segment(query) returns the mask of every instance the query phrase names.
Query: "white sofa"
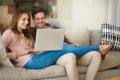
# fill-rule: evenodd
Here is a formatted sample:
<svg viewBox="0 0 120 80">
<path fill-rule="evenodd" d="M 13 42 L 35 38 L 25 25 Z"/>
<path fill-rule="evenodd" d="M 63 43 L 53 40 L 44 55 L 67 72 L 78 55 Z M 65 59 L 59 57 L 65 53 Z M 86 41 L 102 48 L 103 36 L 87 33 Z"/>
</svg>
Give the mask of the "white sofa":
<svg viewBox="0 0 120 80">
<path fill-rule="evenodd" d="M 65 69 L 63 66 L 55 65 L 50 66 L 44 69 L 38 70 L 33 70 L 20 68 L 12 66 L 8 58 L 7 58 L 3 48 L 0 42 L 0 80 L 68 80 Z M 96 80 L 102 80 L 118 76 L 120 76 L 120 52 L 118 51 L 110 51 L 107 55 L 105 60 L 103 61 L 102 62 L 100 66 L 99 70 L 96 77 Z M 79 30 L 68 31 L 66 34 L 66 36 L 71 40 L 69 41 L 81 43 L 85 45 L 95 45 L 100 44 L 101 37 L 100 32 L 100 30 L 89 30 L 85 29 L 83 30 L 79 29 Z M 84 80 L 85 73 L 87 69 L 87 66 L 78 66 L 77 65 L 78 69 L 80 80 Z"/>
</svg>

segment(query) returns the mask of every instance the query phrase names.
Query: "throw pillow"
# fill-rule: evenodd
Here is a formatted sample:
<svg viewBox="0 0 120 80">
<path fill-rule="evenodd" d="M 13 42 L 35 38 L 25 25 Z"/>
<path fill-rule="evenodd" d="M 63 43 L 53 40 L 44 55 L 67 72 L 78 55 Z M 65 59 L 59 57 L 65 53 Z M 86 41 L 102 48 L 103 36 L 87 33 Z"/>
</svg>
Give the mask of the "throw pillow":
<svg viewBox="0 0 120 80">
<path fill-rule="evenodd" d="M 2 42 L 1 35 L 0 36 L 0 66 L 12 66 L 13 67 L 12 63 L 10 62 L 9 58 L 7 58 L 5 51 L 5 49 Z"/>
<path fill-rule="evenodd" d="M 114 50 L 119 51 L 120 49 L 120 26 L 110 24 L 106 23 L 102 23 L 104 24 L 101 24 L 101 35 L 102 41 L 101 42 L 103 45 L 104 41 L 108 41 L 109 43 L 114 41 L 115 43 L 115 44 L 112 50 Z"/>
</svg>

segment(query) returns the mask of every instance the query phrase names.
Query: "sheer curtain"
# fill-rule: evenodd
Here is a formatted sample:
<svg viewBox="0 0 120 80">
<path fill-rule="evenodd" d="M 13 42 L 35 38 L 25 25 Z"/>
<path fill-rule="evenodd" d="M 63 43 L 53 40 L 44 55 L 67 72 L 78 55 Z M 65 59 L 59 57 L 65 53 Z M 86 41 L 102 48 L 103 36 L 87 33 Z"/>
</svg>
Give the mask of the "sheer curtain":
<svg viewBox="0 0 120 80">
<path fill-rule="evenodd" d="M 117 14 L 116 21 L 117 19 L 116 24 L 119 25 L 120 25 L 120 0 L 116 0 L 118 1 L 117 6 Z"/>
<path fill-rule="evenodd" d="M 107 22 L 112 23 L 110 24 L 120 25 L 120 0 L 108 0 L 108 13 L 106 21 Z"/>
</svg>

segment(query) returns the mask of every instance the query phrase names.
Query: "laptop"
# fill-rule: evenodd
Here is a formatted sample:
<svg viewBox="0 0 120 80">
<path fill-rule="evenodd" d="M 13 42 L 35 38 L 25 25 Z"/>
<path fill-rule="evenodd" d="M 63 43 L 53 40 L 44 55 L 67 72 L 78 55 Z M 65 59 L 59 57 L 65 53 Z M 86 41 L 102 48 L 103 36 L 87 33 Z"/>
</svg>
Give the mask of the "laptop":
<svg viewBox="0 0 120 80">
<path fill-rule="evenodd" d="M 38 29 L 36 34 L 36 38 L 34 51 L 41 51 L 56 50 L 61 50 L 63 48 L 64 36 L 65 30 L 63 29 Z"/>
</svg>

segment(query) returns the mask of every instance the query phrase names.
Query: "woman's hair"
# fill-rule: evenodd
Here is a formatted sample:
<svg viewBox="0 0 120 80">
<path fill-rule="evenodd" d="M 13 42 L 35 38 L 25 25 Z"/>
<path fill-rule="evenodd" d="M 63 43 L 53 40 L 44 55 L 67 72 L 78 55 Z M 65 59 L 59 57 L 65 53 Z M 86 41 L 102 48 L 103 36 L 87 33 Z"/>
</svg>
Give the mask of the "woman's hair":
<svg viewBox="0 0 120 80">
<path fill-rule="evenodd" d="M 32 46 L 33 44 L 33 38 L 32 33 L 32 29 L 30 25 L 31 24 L 31 20 L 29 11 L 25 10 L 27 9 L 20 8 L 19 9 L 18 8 L 14 14 L 13 13 L 12 19 L 10 23 L 10 27 L 11 29 L 15 34 L 18 40 L 20 40 L 21 36 L 20 32 L 18 30 L 17 26 L 17 22 L 21 17 L 24 13 L 27 13 L 29 17 L 29 21 L 28 19 L 29 22 L 26 29 L 22 31 L 24 35 L 27 39 L 28 41 L 32 41 Z"/>
</svg>

